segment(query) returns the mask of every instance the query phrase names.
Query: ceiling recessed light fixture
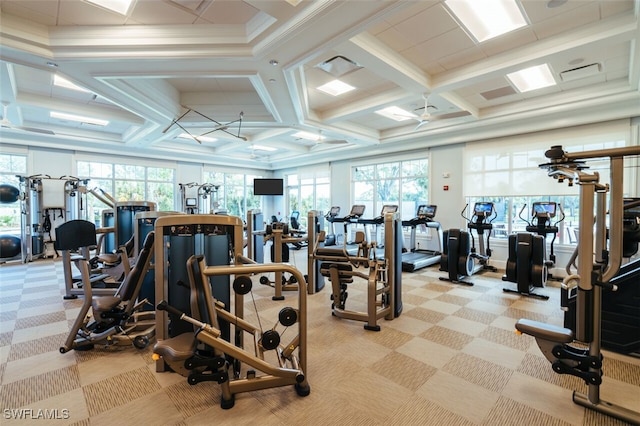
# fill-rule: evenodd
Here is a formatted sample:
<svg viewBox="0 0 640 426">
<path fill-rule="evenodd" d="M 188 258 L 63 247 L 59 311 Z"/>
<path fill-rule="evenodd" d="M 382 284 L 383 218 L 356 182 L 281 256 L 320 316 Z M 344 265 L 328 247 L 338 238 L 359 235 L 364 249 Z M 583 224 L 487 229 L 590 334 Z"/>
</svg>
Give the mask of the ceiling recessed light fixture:
<svg viewBox="0 0 640 426">
<path fill-rule="evenodd" d="M 265 151 L 270 152 L 277 151 L 277 148 L 265 146 L 263 145 L 255 145 L 255 144 L 251 146 L 252 149 L 260 151 Z"/>
<path fill-rule="evenodd" d="M 521 8 L 516 0 L 446 0 L 444 4 L 453 15 L 466 29 L 475 40 L 479 43 L 501 35 L 527 25 L 528 23 Z"/>
<path fill-rule="evenodd" d="M 509 74 L 506 76 L 516 88 L 520 92 L 526 92 L 554 85 L 557 84 L 547 63 L 540 65 L 531 67 Z"/>
<path fill-rule="evenodd" d="M 329 82 L 321 86 L 317 87 L 317 89 L 333 96 L 338 96 L 342 94 L 346 93 L 355 89 L 356 88 L 341 81 L 336 79 Z"/>
<path fill-rule="evenodd" d="M 74 121 L 84 123 L 101 126 L 105 126 L 109 124 L 109 121 L 106 120 L 89 117 L 66 113 L 59 112 L 55 111 L 50 111 L 50 117 L 62 120 Z"/>
<path fill-rule="evenodd" d="M 133 0 L 85 0 L 89 3 L 91 3 L 122 15 L 127 16 L 131 6 L 133 4 Z"/>
<path fill-rule="evenodd" d="M 320 141 L 325 139 L 325 137 L 320 134 L 309 132 L 304 131 L 300 131 L 295 133 L 292 136 L 296 138 L 308 140 L 313 141 Z"/>
<path fill-rule="evenodd" d="M 191 135 L 187 133 L 182 133 L 177 136 L 177 137 L 183 139 L 188 139 L 195 140 L 199 142 L 215 142 L 219 139 L 213 137 L 207 136 L 199 136 Z"/>
<path fill-rule="evenodd" d="M 392 106 L 379 110 L 375 111 L 375 113 L 399 122 L 408 120 L 413 119 L 418 117 L 417 115 L 411 112 L 405 110 L 396 106 Z"/>
</svg>

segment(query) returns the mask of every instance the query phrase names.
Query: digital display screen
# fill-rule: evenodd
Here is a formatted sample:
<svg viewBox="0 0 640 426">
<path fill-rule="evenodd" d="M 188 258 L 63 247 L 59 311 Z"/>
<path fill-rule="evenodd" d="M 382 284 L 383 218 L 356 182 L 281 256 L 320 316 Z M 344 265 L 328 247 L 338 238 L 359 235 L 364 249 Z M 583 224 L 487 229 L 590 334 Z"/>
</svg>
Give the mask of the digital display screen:
<svg viewBox="0 0 640 426">
<path fill-rule="evenodd" d="M 330 216 L 336 216 L 338 215 L 340 211 L 340 207 L 338 206 L 332 206 L 330 212 Z"/>
<path fill-rule="evenodd" d="M 362 216 L 364 213 L 366 205 L 353 205 L 350 214 L 352 216 Z"/>
<path fill-rule="evenodd" d="M 492 212 L 493 208 L 493 203 L 489 202 L 479 202 L 474 204 L 474 210 L 476 214 L 481 214 L 488 215 Z"/>
<path fill-rule="evenodd" d="M 393 213 L 397 212 L 398 208 L 398 206 L 394 205 L 384 205 L 382 208 L 381 215 L 383 216 L 387 213 Z"/>
<path fill-rule="evenodd" d="M 437 207 L 434 205 L 420 205 L 418 208 L 417 212 L 417 216 L 419 216 L 434 217 L 436 212 Z"/>
<path fill-rule="evenodd" d="M 186 206 L 189 207 L 193 207 L 197 206 L 197 199 L 195 198 L 186 198 L 185 203 Z"/>
<path fill-rule="evenodd" d="M 254 181 L 254 195 L 283 195 L 283 179 L 271 179 L 255 178 Z"/>
<path fill-rule="evenodd" d="M 556 202 L 534 202 L 532 206 L 533 212 L 533 216 L 537 216 L 542 214 L 550 217 L 554 217 L 556 213 Z"/>
</svg>

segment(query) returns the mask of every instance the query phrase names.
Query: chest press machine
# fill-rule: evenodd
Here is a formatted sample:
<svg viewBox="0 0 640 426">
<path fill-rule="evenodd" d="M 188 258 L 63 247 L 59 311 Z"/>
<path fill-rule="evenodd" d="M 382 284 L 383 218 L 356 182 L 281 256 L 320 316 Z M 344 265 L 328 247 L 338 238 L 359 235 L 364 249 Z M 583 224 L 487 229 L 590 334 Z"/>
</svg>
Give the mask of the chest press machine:
<svg viewBox="0 0 640 426">
<path fill-rule="evenodd" d="M 329 279 L 331 286 L 332 314 L 337 317 L 365 322 L 364 329 L 374 331 L 380 331 L 379 319 L 391 320 L 400 315 L 402 311 L 401 290 L 401 267 L 402 231 L 400 219 L 397 213 L 387 213 L 384 218 L 384 258 L 376 257 L 375 243 L 367 252 L 367 256 L 353 255 L 348 252 L 345 246 L 341 248 L 331 248 L 323 247 L 319 244 L 315 244 L 314 257 L 320 264 L 320 273 Z M 367 283 L 366 296 L 366 312 L 346 309 L 349 285 L 353 283 L 354 278 L 364 279 Z M 318 239 L 322 240 L 323 232 Z"/>
<path fill-rule="evenodd" d="M 577 286 L 576 307 L 576 324 L 575 333 L 571 329 L 547 324 L 527 319 L 519 319 L 515 326 L 518 332 L 534 336 L 542 352 L 551 363 L 554 371 L 559 374 L 568 374 L 581 378 L 588 386 L 587 395 L 574 391 L 573 396 L 574 403 L 632 424 L 640 424 L 640 413 L 605 401 L 600 398 L 600 389 L 603 373 L 603 359 L 601 346 L 602 291 L 617 291 L 617 286 L 611 282 L 620 269 L 623 250 L 623 169 L 625 156 L 640 155 L 640 147 L 636 146 L 574 153 L 565 153 L 561 146 L 554 146 L 544 154 L 551 162 L 539 166 L 548 170 L 548 175 L 560 181 L 577 182 L 580 186 L 580 211 L 578 255 L 578 273 L 567 276 L 563 281 L 562 288 L 564 296 Z M 611 185 L 599 183 L 599 173 L 587 173 L 584 159 L 608 157 L 610 161 Z M 609 191 L 609 244 L 607 247 L 607 195 Z M 574 342 L 589 345 L 586 349 L 576 346 Z M 594 206 L 596 212 L 594 229 Z"/>
</svg>

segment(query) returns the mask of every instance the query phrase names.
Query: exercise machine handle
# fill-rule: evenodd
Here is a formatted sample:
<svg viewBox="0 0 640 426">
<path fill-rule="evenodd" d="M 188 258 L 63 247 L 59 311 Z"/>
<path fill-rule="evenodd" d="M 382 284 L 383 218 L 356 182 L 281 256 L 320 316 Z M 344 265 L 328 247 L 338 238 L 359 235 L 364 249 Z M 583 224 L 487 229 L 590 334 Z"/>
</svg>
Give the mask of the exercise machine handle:
<svg viewBox="0 0 640 426">
<path fill-rule="evenodd" d="M 165 311 L 174 315 L 181 317 L 185 314 L 178 309 L 168 304 L 166 300 L 162 300 L 162 301 L 158 303 L 157 308 L 158 310 Z"/>
<path fill-rule="evenodd" d="M 463 218 L 468 222 L 471 222 L 471 219 L 467 218 L 464 214 L 466 210 L 469 205 L 468 203 L 467 203 L 460 213 Z"/>
<path fill-rule="evenodd" d="M 564 221 L 565 217 L 565 214 L 561 204 L 559 203 L 557 203 L 558 208 L 560 212 L 561 216 L 554 224 L 554 226 L 556 226 L 563 221 Z"/>
<path fill-rule="evenodd" d="M 526 202 L 521 209 L 518 216 L 519 216 L 520 219 L 524 221 L 529 225 L 531 226 L 531 222 L 523 217 L 522 214 L 525 210 L 527 206 Z"/>
</svg>

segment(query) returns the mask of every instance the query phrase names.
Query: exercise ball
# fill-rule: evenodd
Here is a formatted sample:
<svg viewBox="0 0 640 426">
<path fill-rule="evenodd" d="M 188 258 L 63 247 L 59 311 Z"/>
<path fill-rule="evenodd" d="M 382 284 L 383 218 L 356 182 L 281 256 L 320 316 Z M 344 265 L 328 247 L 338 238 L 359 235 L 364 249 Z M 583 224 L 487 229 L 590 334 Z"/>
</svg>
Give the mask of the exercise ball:
<svg viewBox="0 0 640 426">
<path fill-rule="evenodd" d="M 20 193 L 19 189 L 11 185 L 7 184 L 0 184 L 0 203 L 5 204 L 16 202 L 19 198 Z"/>
<path fill-rule="evenodd" d="M 0 258 L 7 259 L 12 258 L 18 256 L 21 252 L 21 242 L 20 238 L 12 235 L 0 235 Z"/>
</svg>

